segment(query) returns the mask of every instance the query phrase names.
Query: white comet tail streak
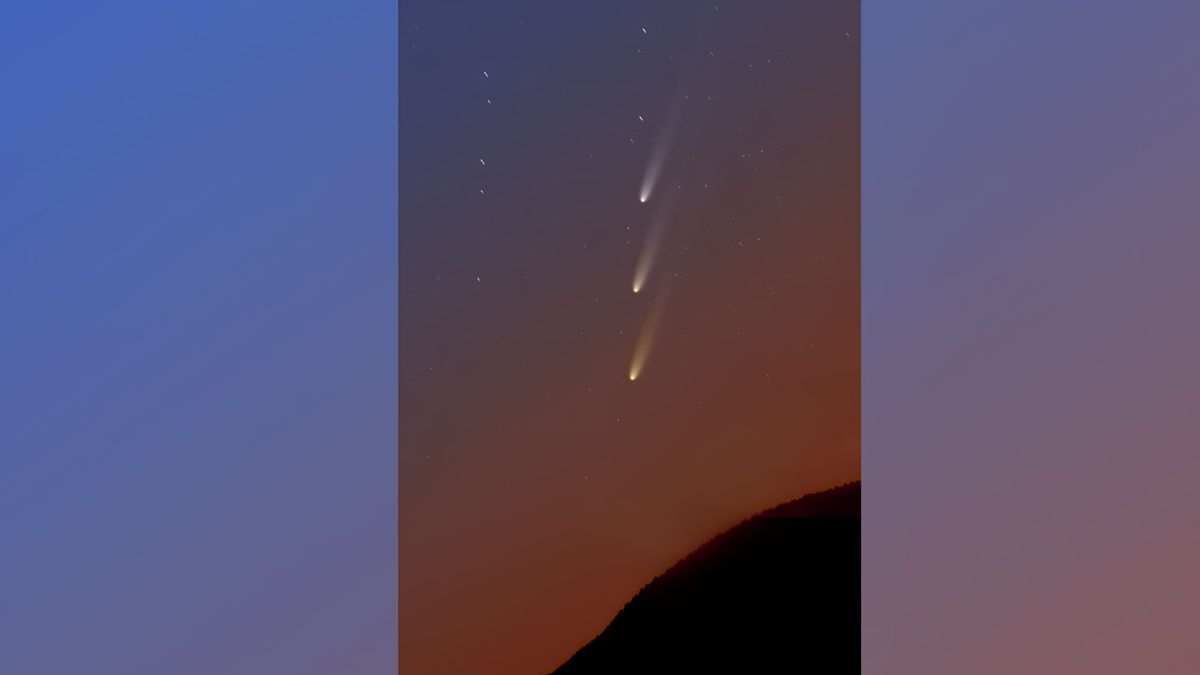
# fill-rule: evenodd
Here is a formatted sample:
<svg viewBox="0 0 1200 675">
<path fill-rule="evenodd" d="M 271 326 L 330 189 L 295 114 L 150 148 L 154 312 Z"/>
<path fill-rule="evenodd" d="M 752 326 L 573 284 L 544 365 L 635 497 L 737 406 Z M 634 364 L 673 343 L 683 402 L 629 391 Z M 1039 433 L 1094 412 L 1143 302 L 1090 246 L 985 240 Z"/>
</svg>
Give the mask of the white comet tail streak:
<svg viewBox="0 0 1200 675">
<path fill-rule="evenodd" d="M 652 195 L 663 168 L 670 143 L 671 130 L 668 128 L 656 144 L 647 165 L 641 187 L 639 198 L 641 203 L 646 203 Z"/>
<path fill-rule="evenodd" d="M 645 203 L 651 198 L 664 167 L 671 146 L 674 138 L 677 124 L 682 113 L 684 99 L 682 88 L 677 94 L 675 100 L 667 114 L 664 124 L 653 146 L 643 179 L 639 196 L 640 202 Z"/>
<path fill-rule="evenodd" d="M 654 220 L 648 233 L 636 266 L 632 283 L 632 289 L 634 293 L 639 293 L 645 285 L 658 254 L 660 244 L 666 229 L 668 217 L 664 215 Z"/>
<path fill-rule="evenodd" d="M 644 369 L 654 341 L 660 314 L 659 308 L 653 308 L 635 346 L 629 371 L 629 379 L 633 381 L 637 380 Z"/>
</svg>

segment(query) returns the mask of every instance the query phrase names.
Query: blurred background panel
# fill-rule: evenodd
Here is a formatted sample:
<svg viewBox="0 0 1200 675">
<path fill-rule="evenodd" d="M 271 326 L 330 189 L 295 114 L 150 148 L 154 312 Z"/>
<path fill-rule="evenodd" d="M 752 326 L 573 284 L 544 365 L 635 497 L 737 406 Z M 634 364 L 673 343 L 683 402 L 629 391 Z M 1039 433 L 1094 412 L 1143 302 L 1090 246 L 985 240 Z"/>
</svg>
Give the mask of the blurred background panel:
<svg viewBox="0 0 1200 675">
<path fill-rule="evenodd" d="M 397 11 L 394 2 L 302 2 L 4 3 L 0 12 L 0 428 L 0 671 L 7 673 L 394 673 L 396 669 L 396 353 Z"/>
<path fill-rule="evenodd" d="M 1200 10 L 1189 2 L 869 2 L 863 7 L 863 644 L 865 673 L 1191 673 L 1200 659 L 1200 529 L 1200 428 L 1196 423 L 1200 397 L 1200 301 L 1195 253 L 1200 246 L 1196 201 L 1200 136 L 1200 47 L 1191 35 Z"/>
</svg>

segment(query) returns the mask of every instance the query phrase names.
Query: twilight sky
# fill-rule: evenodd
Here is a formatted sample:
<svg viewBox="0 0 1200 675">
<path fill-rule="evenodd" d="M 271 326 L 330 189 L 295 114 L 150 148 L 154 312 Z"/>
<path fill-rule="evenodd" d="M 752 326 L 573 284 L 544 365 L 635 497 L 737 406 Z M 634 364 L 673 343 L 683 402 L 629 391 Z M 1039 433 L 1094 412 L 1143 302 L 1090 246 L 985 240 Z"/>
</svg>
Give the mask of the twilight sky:
<svg viewBox="0 0 1200 675">
<path fill-rule="evenodd" d="M 705 539 L 757 510 L 859 476 L 859 45 L 857 2 L 619 2 L 588 4 L 406 1 L 400 8 L 400 665 L 403 673 L 547 672 L 596 634 L 638 588 Z"/>
</svg>

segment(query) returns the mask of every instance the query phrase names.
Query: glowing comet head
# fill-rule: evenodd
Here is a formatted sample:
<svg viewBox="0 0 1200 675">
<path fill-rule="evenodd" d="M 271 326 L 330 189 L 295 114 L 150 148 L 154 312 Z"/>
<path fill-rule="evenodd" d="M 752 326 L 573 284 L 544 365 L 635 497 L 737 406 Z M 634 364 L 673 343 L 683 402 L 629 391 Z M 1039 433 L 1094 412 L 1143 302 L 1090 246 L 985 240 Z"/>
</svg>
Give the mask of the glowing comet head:
<svg viewBox="0 0 1200 675">
<path fill-rule="evenodd" d="M 658 169 L 652 165 L 648 170 L 647 174 L 643 181 L 639 195 L 639 203 L 646 203 L 652 195 L 655 185 L 657 179 Z"/>
</svg>

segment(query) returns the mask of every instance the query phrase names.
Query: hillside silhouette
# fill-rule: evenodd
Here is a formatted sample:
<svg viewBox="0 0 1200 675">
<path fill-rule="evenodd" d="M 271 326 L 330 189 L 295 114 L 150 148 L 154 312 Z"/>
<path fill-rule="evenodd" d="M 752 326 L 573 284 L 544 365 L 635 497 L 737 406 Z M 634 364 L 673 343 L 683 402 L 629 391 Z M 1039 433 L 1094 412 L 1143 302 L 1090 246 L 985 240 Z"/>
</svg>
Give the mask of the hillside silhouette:
<svg viewBox="0 0 1200 675">
<path fill-rule="evenodd" d="M 604 630 L 555 671 L 553 675 L 664 673 L 859 673 L 860 665 L 860 483 L 854 482 L 777 506 L 752 517 L 712 539 L 641 589 Z"/>
</svg>

